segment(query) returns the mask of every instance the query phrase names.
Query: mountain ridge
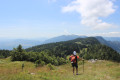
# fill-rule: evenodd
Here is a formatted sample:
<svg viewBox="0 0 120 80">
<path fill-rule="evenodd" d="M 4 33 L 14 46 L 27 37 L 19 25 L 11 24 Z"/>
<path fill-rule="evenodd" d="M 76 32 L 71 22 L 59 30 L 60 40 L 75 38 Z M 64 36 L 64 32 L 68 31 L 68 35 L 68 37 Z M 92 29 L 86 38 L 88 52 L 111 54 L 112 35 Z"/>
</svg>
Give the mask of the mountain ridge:
<svg viewBox="0 0 120 80">
<path fill-rule="evenodd" d="M 1 49 L 6 49 L 11 50 L 16 47 L 20 44 L 22 45 L 24 49 L 28 48 L 33 46 L 40 45 L 44 44 L 57 42 L 64 41 L 72 40 L 78 38 L 87 38 L 87 36 L 72 35 L 62 35 L 60 36 L 55 37 L 42 41 L 38 40 L 38 39 L 34 40 L 20 39 L 0 39 L 0 45 L 1 43 L 0 48 Z M 97 39 L 103 44 L 108 46 L 112 48 L 118 52 L 120 53 L 120 44 L 119 37 L 106 37 L 97 36 L 95 37 L 100 39 Z M 100 38 L 98 37 L 102 37 Z M 40 39 L 42 38 L 38 38 Z"/>
<path fill-rule="evenodd" d="M 120 53 L 120 42 L 118 41 L 106 41 L 103 37 L 99 36 L 98 36 L 95 38 L 99 40 L 98 41 L 102 44 L 103 44 L 112 48 L 118 52 Z"/>
<path fill-rule="evenodd" d="M 84 57 L 86 59 L 100 59 L 105 60 L 103 59 L 107 60 L 120 61 L 119 58 L 120 60 L 120 54 L 118 53 L 110 47 L 107 46 L 100 43 L 97 38 L 93 37 L 88 37 L 86 38 L 78 38 L 73 40 L 65 41 L 51 43 L 39 45 L 31 47 L 26 49 L 27 52 L 37 52 L 46 51 L 46 50 L 50 52 L 57 57 L 57 56 L 61 57 L 65 57 L 64 58 L 68 55 L 72 54 L 73 51 L 77 51 L 75 52 L 79 53 L 79 56 Z"/>
</svg>

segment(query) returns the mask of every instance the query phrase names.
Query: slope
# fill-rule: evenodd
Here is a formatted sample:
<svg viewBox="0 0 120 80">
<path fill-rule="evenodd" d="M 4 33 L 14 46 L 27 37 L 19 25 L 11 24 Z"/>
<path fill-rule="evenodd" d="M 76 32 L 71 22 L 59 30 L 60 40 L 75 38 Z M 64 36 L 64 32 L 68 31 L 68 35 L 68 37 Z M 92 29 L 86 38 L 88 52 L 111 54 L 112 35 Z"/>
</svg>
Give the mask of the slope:
<svg viewBox="0 0 120 80">
<path fill-rule="evenodd" d="M 109 61 L 106 61 L 102 60 L 104 61 L 98 60 L 97 62 L 93 63 L 86 61 L 85 60 L 84 69 L 84 74 L 83 72 L 83 68 L 82 61 L 79 61 L 78 70 L 80 71 L 78 71 L 80 75 L 73 75 L 72 72 L 72 68 L 70 63 L 64 65 L 58 66 L 54 66 L 54 70 L 50 70 L 50 68 L 46 65 L 42 67 L 38 67 L 36 68 L 33 63 L 30 62 L 20 61 L 11 62 L 9 59 L 9 58 L 5 59 L 0 59 L 0 80 L 120 80 L 120 64 L 118 63 L 113 62 Z M 23 72 L 21 66 L 24 62 L 25 68 L 24 66 Z"/>
<path fill-rule="evenodd" d="M 107 41 L 105 40 L 106 38 L 104 39 L 103 37 L 97 36 L 96 39 L 102 44 L 104 44 L 104 45 L 108 46 L 114 49 L 115 50 L 120 53 L 120 42 L 119 41 L 114 41 L 112 40 L 110 41 L 110 39 L 113 39 L 111 38 L 109 39 L 109 37 L 107 37 L 107 39 L 109 39 L 109 41 Z M 120 38 L 115 38 L 115 40 Z M 114 38 L 113 38 L 114 39 Z"/>
<path fill-rule="evenodd" d="M 66 58 L 66 56 L 72 54 L 72 53 L 74 50 L 77 51 L 77 52 L 80 57 L 84 57 L 86 59 L 94 59 L 111 60 L 120 62 L 120 54 L 116 52 L 116 51 L 109 47 L 101 44 L 96 38 L 92 37 L 87 37 L 89 38 L 78 38 L 73 40 L 60 42 L 45 44 L 36 46 L 26 49 L 26 51 L 40 52 L 42 51 L 49 50 L 52 54 L 53 55 L 61 57 Z"/>
</svg>

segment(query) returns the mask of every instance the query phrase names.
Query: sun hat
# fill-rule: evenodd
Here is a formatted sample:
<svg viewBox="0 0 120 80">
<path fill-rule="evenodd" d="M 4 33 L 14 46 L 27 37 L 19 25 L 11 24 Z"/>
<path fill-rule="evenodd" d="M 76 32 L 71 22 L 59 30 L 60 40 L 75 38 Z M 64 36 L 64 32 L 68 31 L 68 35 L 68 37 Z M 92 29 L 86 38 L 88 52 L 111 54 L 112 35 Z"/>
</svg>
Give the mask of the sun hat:
<svg viewBox="0 0 120 80">
<path fill-rule="evenodd" d="M 73 51 L 73 54 L 76 55 L 76 51 Z"/>
</svg>

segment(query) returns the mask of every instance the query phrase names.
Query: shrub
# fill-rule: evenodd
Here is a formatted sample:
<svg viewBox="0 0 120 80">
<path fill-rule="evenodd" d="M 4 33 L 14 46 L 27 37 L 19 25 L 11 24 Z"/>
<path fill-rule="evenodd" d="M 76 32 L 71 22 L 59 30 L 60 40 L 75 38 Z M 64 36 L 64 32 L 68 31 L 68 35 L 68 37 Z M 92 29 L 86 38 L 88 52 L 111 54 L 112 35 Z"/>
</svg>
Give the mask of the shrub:
<svg viewBox="0 0 120 80">
<path fill-rule="evenodd" d="M 36 60 L 38 61 L 35 61 L 35 67 L 38 67 L 40 63 L 40 60 Z"/>
<path fill-rule="evenodd" d="M 83 65 L 83 61 L 79 61 L 78 63 L 79 65 Z"/>
<path fill-rule="evenodd" d="M 43 66 L 45 65 L 45 62 L 43 61 L 41 61 L 40 65 Z"/>
<path fill-rule="evenodd" d="M 47 65 L 50 70 L 54 70 L 55 69 L 53 65 L 50 63 Z"/>
<path fill-rule="evenodd" d="M 36 60 L 38 61 L 35 61 L 35 65 L 36 67 L 40 66 L 44 66 L 45 64 L 45 62 L 40 60 Z"/>
</svg>

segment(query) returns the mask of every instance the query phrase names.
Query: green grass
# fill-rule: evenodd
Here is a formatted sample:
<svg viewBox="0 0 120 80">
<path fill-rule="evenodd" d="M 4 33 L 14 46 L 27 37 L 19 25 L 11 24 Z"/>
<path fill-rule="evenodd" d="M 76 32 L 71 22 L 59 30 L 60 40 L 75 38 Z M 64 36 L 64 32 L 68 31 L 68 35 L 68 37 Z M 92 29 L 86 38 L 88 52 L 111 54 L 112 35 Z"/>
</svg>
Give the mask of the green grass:
<svg viewBox="0 0 120 80">
<path fill-rule="evenodd" d="M 79 72 L 80 75 L 73 75 L 72 70 L 71 64 L 69 63 L 64 65 L 58 66 L 54 66 L 54 70 L 50 70 L 50 68 L 46 65 L 42 67 L 38 67 L 36 68 L 34 63 L 23 61 L 18 61 L 12 62 L 11 63 L 10 58 L 6 58 L 8 59 L 0 59 L 0 80 L 120 80 L 120 63 L 117 63 L 109 61 L 98 61 L 95 63 L 91 63 L 87 61 L 85 61 L 84 69 L 85 67 L 84 74 L 83 72 L 83 67 L 80 60 L 79 64 L 79 68 L 78 66 Z M 22 70 L 22 66 L 23 62 L 25 66 L 23 72 Z"/>
</svg>

